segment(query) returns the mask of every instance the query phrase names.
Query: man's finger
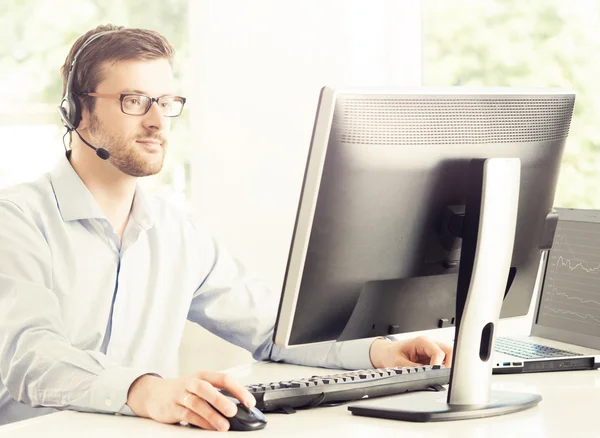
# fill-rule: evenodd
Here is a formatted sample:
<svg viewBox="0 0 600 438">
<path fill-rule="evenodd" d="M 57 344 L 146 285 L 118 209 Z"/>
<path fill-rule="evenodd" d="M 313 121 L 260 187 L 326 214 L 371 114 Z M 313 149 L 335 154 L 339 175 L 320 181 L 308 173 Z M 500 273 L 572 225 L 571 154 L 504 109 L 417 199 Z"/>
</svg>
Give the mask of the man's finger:
<svg viewBox="0 0 600 438">
<path fill-rule="evenodd" d="M 185 396 L 181 402 L 183 406 L 207 421 L 214 430 L 225 431 L 229 429 L 229 422 L 216 410 L 212 406 L 208 404 L 206 400 L 194 394 L 190 393 L 190 396 Z"/>
<path fill-rule="evenodd" d="M 213 407 L 227 417 L 233 417 L 237 412 L 237 407 L 234 402 L 229 399 L 222 394 L 210 383 L 204 380 L 199 379 L 193 376 L 186 381 L 186 390 L 188 391 L 188 395 L 184 400 L 191 394 L 209 402 Z M 187 408 L 187 404 L 184 404 Z"/>
<path fill-rule="evenodd" d="M 179 406 L 180 412 L 177 418 L 180 418 L 182 422 L 196 426 L 206 430 L 216 430 L 207 420 L 199 416 L 199 415 L 183 406 Z"/>
<path fill-rule="evenodd" d="M 444 365 L 448 367 L 452 365 L 453 352 L 453 348 L 447 344 L 442 342 L 436 341 L 435 341 L 438 346 L 444 351 L 445 355 Z"/>
<path fill-rule="evenodd" d="M 230 376 L 224 373 L 208 371 L 201 371 L 196 374 L 199 378 L 211 383 L 214 387 L 224 389 L 246 406 L 249 407 L 254 407 L 256 403 L 254 396 L 243 386 Z"/>
<path fill-rule="evenodd" d="M 429 358 L 429 365 L 441 365 L 444 361 L 446 355 L 444 351 L 438 346 L 438 344 L 427 338 L 417 338 L 423 351 Z"/>
<path fill-rule="evenodd" d="M 407 358 L 402 360 L 402 363 L 399 364 L 399 366 L 404 367 L 418 367 L 424 365 L 422 364 L 411 361 Z"/>
<path fill-rule="evenodd" d="M 444 364 L 445 354 L 442 352 L 438 353 L 436 353 L 431 356 L 430 357 L 430 365 L 440 365 Z"/>
</svg>

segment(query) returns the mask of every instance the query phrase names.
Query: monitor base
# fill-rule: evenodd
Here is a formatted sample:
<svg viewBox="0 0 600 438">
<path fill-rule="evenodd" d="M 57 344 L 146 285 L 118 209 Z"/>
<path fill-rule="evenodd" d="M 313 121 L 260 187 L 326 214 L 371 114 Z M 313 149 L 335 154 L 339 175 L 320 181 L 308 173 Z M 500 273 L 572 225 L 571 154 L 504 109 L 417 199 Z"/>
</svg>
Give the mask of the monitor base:
<svg viewBox="0 0 600 438">
<path fill-rule="evenodd" d="M 489 417 L 517 412 L 536 406 L 541 400 L 541 396 L 536 394 L 496 391 L 492 391 L 490 395 L 490 403 L 482 405 L 452 405 L 447 403 L 445 394 L 441 397 L 439 393 L 431 392 L 418 392 L 407 394 L 385 401 L 378 401 L 373 403 L 348 406 L 353 415 L 366 416 L 414 422 L 431 422 L 460 420 Z"/>
</svg>

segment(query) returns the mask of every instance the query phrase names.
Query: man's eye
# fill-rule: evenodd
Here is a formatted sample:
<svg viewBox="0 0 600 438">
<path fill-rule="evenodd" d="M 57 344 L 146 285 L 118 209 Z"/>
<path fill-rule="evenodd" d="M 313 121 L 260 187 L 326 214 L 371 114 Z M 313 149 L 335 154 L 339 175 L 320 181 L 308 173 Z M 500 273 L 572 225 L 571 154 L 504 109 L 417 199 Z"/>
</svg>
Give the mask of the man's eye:
<svg viewBox="0 0 600 438">
<path fill-rule="evenodd" d="M 126 100 L 126 104 L 129 105 L 135 106 L 140 105 L 140 100 L 137 98 L 133 98 L 127 98 Z"/>
</svg>

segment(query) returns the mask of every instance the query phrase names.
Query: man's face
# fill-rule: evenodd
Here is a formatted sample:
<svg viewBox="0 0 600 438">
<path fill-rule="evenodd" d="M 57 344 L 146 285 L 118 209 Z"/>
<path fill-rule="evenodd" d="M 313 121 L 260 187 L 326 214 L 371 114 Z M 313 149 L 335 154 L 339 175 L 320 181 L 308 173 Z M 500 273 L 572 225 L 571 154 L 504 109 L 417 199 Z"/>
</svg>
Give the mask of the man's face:
<svg viewBox="0 0 600 438">
<path fill-rule="evenodd" d="M 145 115 L 129 115 L 121 112 L 121 103 L 118 98 L 95 98 L 95 108 L 89 116 L 88 129 L 91 144 L 98 148 L 102 147 L 110 152 L 110 162 L 125 174 L 137 177 L 153 175 L 159 172 L 163 165 L 170 127 L 170 118 L 163 116 L 156 101 Z M 128 60 L 115 63 L 104 63 L 104 78 L 93 91 L 99 93 L 123 94 L 132 93 L 157 97 L 174 94 L 172 71 L 169 63 L 166 59 L 148 60 Z"/>
</svg>

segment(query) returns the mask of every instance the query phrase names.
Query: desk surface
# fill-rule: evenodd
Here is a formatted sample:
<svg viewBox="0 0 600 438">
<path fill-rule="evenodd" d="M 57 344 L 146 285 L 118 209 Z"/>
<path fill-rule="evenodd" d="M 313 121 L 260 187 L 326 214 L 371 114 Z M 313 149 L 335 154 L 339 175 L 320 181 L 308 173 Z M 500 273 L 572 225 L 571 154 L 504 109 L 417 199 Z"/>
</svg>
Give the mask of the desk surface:
<svg viewBox="0 0 600 438">
<path fill-rule="evenodd" d="M 518 413 L 484 419 L 434 423 L 413 423 L 354 416 L 348 410 L 346 405 L 300 411 L 295 414 L 267 414 L 267 428 L 250 434 L 257 437 L 308 437 L 334 436 L 341 437 L 363 437 L 368 436 L 404 438 L 413 437 L 502 437 L 527 436 L 531 437 L 600 436 L 600 371 L 574 371 L 566 372 L 503 376 L 493 376 L 493 389 L 536 393 L 542 395 L 543 400 L 537 407 Z M 19 438 L 36 436 L 68 438 L 97 438 L 196 437 L 206 432 L 196 428 L 160 424 L 150 420 L 139 418 L 64 411 L 0 427 L 0 438 Z M 329 370 L 274 363 L 257 363 L 228 370 L 244 384 L 274 381 L 330 373 Z M 240 435 L 236 432 L 227 432 L 225 436 Z M 373 403 L 379 399 L 357 403 Z M 403 397 L 407 395 L 399 395 L 388 398 Z"/>
</svg>

